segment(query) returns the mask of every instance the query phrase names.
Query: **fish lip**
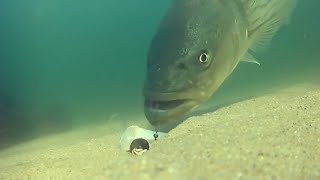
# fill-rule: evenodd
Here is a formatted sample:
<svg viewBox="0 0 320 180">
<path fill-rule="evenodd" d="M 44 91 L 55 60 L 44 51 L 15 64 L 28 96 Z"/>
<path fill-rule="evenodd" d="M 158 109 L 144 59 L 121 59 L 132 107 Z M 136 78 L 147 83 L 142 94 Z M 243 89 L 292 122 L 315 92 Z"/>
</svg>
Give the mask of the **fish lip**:
<svg viewBox="0 0 320 180">
<path fill-rule="evenodd" d="M 196 100 L 193 98 L 188 97 L 184 92 L 164 92 L 166 93 L 160 92 L 162 93 L 156 92 L 145 92 L 144 97 L 145 95 L 144 106 L 144 107 L 151 110 L 164 111 L 168 111 L 168 110 L 176 108 L 185 104 Z"/>
<path fill-rule="evenodd" d="M 151 125 L 155 126 L 159 126 L 169 124 L 174 123 L 178 121 L 194 107 L 199 104 L 198 101 L 188 100 L 184 100 L 184 102 L 174 107 L 174 108 L 162 110 L 163 109 L 158 109 L 147 106 L 144 107 L 144 112 L 146 117 Z"/>
<path fill-rule="evenodd" d="M 173 93 L 169 92 L 171 93 L 149 93 L 148 96 L 145 96 L 144 109 L 144 113 L 150 124 L 155 126 L 162 125 L 175 122 L 177 121 L 186 114 L 194 107 L 199 104 L 199 100 L 198 100 L 194 98 L 190 98 L 183 94 L 177 93 Z M 157 104 L 159 105 L 152 105 L 153 103 Z"/>
<path fill-rule="evenodd" d="M 165 100 L 154 100 L 146 99 L 144 102 L 144 106 L 150 109 L 152 109 L 162 111 L 166 111 L 177 107 L 183 104 L 188 101 L 187 99 L 183 99 Z"/>
<path fill-rule="evenodd" d="M 198 101 L 195 99 L 201 99 L 201 97 L 196 97 L 196 95 L 193 95 L 191 98 L 189 92 L 178 92 L 180 91 L 164 92 L 148 91 L 144 91 L 144 96 L 145 100 L 160 101 L 168 101 L 181 100 Z"/>
</svg>

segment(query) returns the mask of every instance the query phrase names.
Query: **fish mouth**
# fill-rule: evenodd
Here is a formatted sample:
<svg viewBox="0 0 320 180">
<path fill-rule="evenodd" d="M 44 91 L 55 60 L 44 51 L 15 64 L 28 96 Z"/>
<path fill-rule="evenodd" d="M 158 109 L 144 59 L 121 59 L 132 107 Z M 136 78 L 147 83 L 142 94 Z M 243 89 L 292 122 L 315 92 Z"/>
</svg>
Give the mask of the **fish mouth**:
<svg viewBox="0 0 320 180">
<path fill-rule="evenodd" d="M 183 99 L 179 99 L 177 100 L 162 101 L 160 100 L 145 100 L 145 107 L 151 108 L 152 109 L 156 109 L 160 111 L 164 111 L 169 110 L 175 108 L 180 105 L 181 105 L 187 101 L 188 100 Z"/>
<path fill-rule="evenodd" d="M 199 104 L 198 101 L 191 99 L 184 98 L 180 99 L 150 99 L 146 98 L 144 102 L 144 112 L 146 117 L 150 123 L 152 125 L 157 126 L 164 125 L 169 123 L 173 123 L 179 120 L 193 108 L 197 105 Z"/>
</svg>

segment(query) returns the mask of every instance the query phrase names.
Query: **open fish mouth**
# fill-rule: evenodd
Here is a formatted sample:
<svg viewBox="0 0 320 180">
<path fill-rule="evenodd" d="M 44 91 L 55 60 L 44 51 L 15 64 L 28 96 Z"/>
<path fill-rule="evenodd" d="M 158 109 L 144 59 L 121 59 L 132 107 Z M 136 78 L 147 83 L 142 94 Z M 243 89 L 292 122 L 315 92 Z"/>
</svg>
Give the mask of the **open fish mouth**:
<svg viewBox="0 0 320 180">
<path fill-rule="evenodd" d="M 146 99 L 144 103 L 144 112 L 146 117 L 150 123 L 151 124 L 155 126 L 163 125 L 171 123 L 178 121 L 194 107 L 199 104 L 197 103 L 199 102 L 189 99 L 180 99 L 166 100 L 162 100 Z"/>
<path fill-rule="evenodd" d="M 187 101 L 186 99 L 183 99 L 179 100 L 171 100 L 167 101 L 155 100 L 145 100 L 144 104 L 145 106 L 146 107 L 152 109 L 162 111 L 160 110 L 164 111 L 169 110 L 175 108 L 180 105 L 181 105 Z"/>
</svg>

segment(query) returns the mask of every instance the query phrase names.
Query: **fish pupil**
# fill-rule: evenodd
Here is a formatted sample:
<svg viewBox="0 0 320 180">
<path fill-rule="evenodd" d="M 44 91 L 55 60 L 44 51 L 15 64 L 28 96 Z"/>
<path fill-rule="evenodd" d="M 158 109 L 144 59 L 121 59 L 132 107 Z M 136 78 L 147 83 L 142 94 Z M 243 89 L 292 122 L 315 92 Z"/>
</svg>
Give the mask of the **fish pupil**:
<svg viewBox="0 0 320 180">
<path fill-rule="evenodd" d="M 208 61 L 208 57 L 206 56 L 209 56 L 205 53 L 203 53 L 201 54 L 199 59 L 201 63 L 204 63 Z"/>
</svg>

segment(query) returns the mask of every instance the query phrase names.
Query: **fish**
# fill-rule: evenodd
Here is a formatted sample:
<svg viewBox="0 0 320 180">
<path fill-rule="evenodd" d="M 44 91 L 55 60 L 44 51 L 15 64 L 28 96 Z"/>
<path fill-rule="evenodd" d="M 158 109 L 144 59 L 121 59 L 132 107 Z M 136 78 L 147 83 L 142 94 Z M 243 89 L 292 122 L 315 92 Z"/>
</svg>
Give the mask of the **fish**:
<svg viewBox="0 0 320 180">
<path fill-rule="evenodd" d="M 253 55 L 266 50 L 277 31 L 283 26 L 290 24 L 290 18 L 297 4 L 297 0 L 173 0 L 170 6 L 165 13 L 153 36 L 150 41 L 149 48 L 147 52 L 146 72 L 143 89 L 144 103 L 144 112 L 145 116 L 151 125 L 158 126 L 176 122 L 212 96 L 216 92 L 226 79 L 234 70 L 241 61 L 260 65 L 259 61 Z"/>
</svg>

